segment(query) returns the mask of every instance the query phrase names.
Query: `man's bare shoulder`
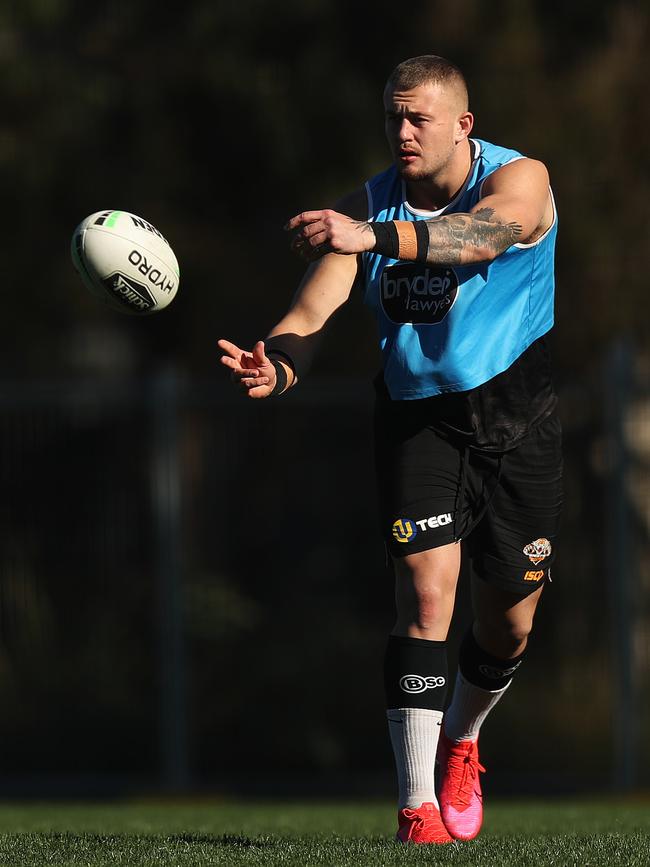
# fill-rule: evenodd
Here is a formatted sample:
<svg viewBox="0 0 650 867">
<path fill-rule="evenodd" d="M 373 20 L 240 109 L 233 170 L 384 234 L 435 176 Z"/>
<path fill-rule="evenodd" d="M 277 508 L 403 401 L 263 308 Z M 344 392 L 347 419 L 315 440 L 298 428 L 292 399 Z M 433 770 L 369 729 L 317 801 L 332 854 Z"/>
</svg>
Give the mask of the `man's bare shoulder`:
<svg viewBox="0 0 650 867">
<path fill-rule="evenodd" d="M 508 186 L 514 184 L 528 184 L 532 182 L 545 186 L 549 185 L 549 175 L 546 166 L 540 160 L 524 157 L 509 162 L 497 169 L 486 178 L 484 189 L 496 189 L 502 186 Z"/>
<path fill-rule="evenodd" d="M 529 158 L 521 158 L 506 164 L 489 175 L 483 186 L 481 200 L 473 211 L 479 210 L 489 203 L 506 223 L 513 222 L 521 225 L 524 230 L 518 242 L 529 244 L 533 243 L 551 227 L 555 218 L 555 209 L 551 191 L 548 170 L 542 161 Z"/>
</svg>

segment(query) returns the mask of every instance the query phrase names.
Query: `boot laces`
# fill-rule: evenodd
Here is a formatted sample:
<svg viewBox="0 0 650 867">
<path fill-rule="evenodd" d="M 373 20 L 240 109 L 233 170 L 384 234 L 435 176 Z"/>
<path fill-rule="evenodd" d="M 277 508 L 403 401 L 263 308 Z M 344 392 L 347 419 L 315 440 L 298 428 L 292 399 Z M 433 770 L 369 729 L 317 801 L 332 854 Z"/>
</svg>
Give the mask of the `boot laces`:
<svg viewBox="0 0 650 867">
<path fill-rule="evenodd" d="M 415 810 L 405 808 L 403 811 L 404 818 L 411 822 L 408 832 L 408 839 L 410 840 L 414 831 L 423 831 L 427 822 L 425 815 Z"/>
<path fill-rule="evenodd" d="M 479 773 L 486 770 L 478 760 L 475 743 L 471 742 L 467 748 L 462 745 L 453 745 L 449 751 L 448 764 L 448 772 L 456 788 L 456 800 L 464 806 L 469 806 L 473 794 L 475 790 L 475 782 L 478 778 Z"/>
</svg>

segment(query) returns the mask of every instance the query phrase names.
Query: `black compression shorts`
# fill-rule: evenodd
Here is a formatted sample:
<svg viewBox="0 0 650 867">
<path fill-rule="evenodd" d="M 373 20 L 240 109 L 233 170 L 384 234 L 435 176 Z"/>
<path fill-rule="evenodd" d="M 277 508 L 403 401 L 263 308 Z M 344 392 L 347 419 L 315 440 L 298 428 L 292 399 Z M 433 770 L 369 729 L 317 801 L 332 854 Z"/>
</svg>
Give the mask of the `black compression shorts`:
<svg viewBox="0 0 650 867">
<path fill-rule="evenodd" d="M 486 454 L 453 442 L 425 424 L 415 406 L 412 412 L 391 412 L 390 405 L 383 402 L 378 405 L 375 426 L 376 458 L 382 530 L 389 552 L 397 558 L 462 540 L 478 576 L 507 590 L 527 595 L 547 579 L 554 558 L 562 501 L 561 425 L 554 412 L 529 432 L 519 445 L 507 452 Z"/>
</svg>

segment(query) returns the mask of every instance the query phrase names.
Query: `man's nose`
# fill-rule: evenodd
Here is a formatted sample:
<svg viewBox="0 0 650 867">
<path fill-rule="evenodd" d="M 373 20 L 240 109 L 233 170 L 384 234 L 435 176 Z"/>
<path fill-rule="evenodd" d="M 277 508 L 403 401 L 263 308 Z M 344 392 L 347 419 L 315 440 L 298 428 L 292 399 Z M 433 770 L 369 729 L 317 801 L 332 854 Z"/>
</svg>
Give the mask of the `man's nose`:
<svg viewBox="0 0 650 867">
<path fill-rule="evenodd" d="M 401 122 L 398 133 L 398 137 L 400 142 L 404 142 L 408 141 L 412 139 L 412 126 L 408 120 L 409 119 L 404 118 Z"/>
</svg>

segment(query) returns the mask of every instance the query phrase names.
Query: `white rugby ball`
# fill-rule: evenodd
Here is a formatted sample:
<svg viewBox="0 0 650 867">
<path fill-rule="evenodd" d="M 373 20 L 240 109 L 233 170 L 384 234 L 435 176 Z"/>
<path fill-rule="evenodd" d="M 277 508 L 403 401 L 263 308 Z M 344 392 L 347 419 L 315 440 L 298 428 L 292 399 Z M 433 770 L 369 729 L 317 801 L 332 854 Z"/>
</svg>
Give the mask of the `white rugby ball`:
<svg viewBox="0 0 650 867">
<path fill-rule="evenodd" d="M 84 219 L 74 231 L 71 246 L 73 264 L 90 292 L 114 309 L 123 312 L 139 315 L 151 314 L 165 308 L 175 297 L 179 283 L 179 267 L 175 254 L 162 234 L 149 222 L 126 211 L 107 210 L 97 212 Z"/>
</svg>

